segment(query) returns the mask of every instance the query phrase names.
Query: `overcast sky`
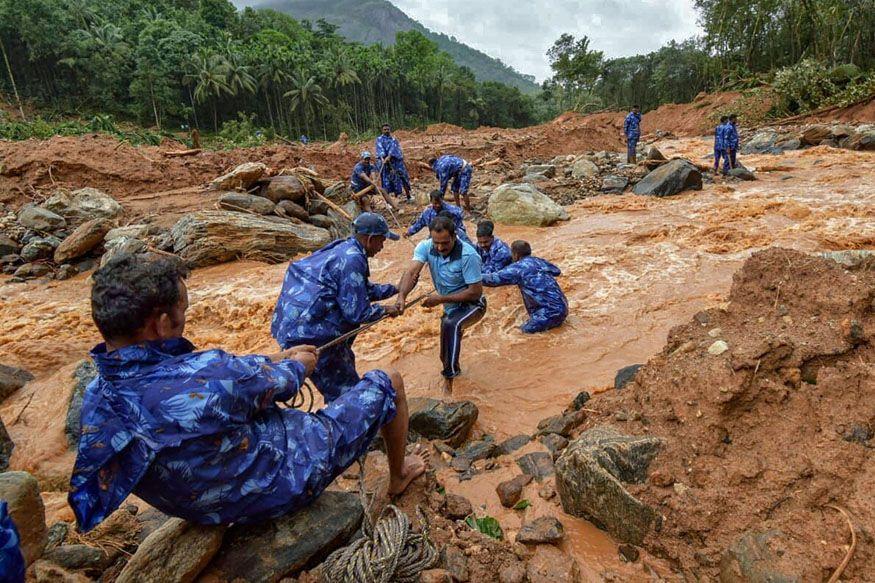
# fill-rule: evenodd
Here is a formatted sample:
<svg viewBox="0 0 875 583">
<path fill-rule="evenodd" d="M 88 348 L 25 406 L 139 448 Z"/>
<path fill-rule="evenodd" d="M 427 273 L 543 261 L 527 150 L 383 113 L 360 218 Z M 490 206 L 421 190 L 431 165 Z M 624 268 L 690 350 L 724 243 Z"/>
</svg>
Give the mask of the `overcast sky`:
<svg viewBox="0 0 875 583">
<path fill-rule="evenodd" d="M 534 75 L 540 81 L 552 75 L 545 53 L 561 34 L 567 32 L 579 37 L 586 34 L 591 40 L 590 48 L 603 51 L 607 57 L 626 56 L 653 51 L 672 39 L 684 40 L 699 33 L 692 0 L 390 0 L 410 16 L 436 32 L 443 32 L 508 64 L 523 73 Z"/>
</svg>

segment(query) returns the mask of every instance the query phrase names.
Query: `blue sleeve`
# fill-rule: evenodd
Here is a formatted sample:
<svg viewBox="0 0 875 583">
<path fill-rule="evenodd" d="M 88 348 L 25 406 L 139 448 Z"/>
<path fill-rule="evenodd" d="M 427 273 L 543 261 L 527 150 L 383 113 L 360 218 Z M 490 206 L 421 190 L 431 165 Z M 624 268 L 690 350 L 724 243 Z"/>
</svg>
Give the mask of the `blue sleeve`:
<svg viewBox="0 0 875 583">
<path fill-rule="evenodd" d="M 481 283 L 483 279 L 482 270 L 482 264 L 479 255 L 475 254 L 471 254 L 464 257 L 463 259 L 462 272 L 465 284 L 470 285 Z"/>
<path fill-rule="evenodd" d="M 511 252 L 509 248 L 503 245 L 497 252 L 493 260 L 493 271 L 499 271 L 510 265 L 513 261 Z"/>
<path fill-rule="evenodd" d="M 426 213 L 428 211 L 423 211 L 412 225 L 408 228 L 407 233 L 408 236 L 414 235 L 427 226 Z"/>
<path fill-rule="evenodd" d="M 736 127 L 731 125 L 730 132 L 730 147 L 736 150 L 739 143 L 739 135 Z"/>
<path fill-rule="evenodd" d="M 369 296 L 369 290 L 367 281 L 364 275 L 367 266 L 361 264 L 365 259 L 361 257 L 351 263 L 340 276 L 338 284 L 338 292 L 337 301 L 344 318 L 349 323 L 356 326 L 365 323 L 374 321 L 385 315 L 384 307 L 371 303 Z"/>
<path fill-rule="evenodd" d="M 20 538 L 16 527 L 8 513 L 6 501 L 0 501 L 0 581 L 16 583 L 25 581 L 25 565 L 23 555 L 20 549 Z"/>
<path fill-rule="evenodd" d="M 440 183 L 439 189 L 442 193 L 446 191 L 448 185 L 450 180 L 450 174 L 445 167 L 441 167 L 437 174 L 438 179 Z"/>
<path fill-rule="evenodd" d="M 380 159 L 385 158 L 386 154 L 385 148 L 383 146 L 383 142 L 379 136 L 375 141 L 375 150 L 376 156 Z"/>
<path fill-rule="evenodd" d="M 426 240 L 420 242 L 415 248 L 413 258 L 414 260 L 424 264 L 428 263 L 428 254 L 430 250 L 430 240 Z"/>
<path fill-rule="evenodd" d="M 288 401 L 297 394 L 303 384 L 305 377 L 304 365 L 294 360 L 284 360 L 278 363 L 272 362 L 268 357 L 260 355 L 234 356 L 228 355 L 229 359 L 227 365 L 230 372 L 234 373 L 234 378 L 230 380 L 231 391 L 224 391 L 232 400 L 232 411 L 242 412 L 247 420 L 276 401 Z M 223 380 L 219 382 L 227 387 L 228 381 Z"/>
<path fill-rule="evenodd" d="M 370 301 L 380 301 L 391 297 L 397 294 L 398 290 L 396 286 L 392 284 L 378 284 L 368 283 L 368 296 Z"/>
<path fill-rule="evenodd" d="M 483 284 L 488 287 L 497 287 L 507 285 L 517 285 L 521 283 L 522 279 L 522 269 L 516 264 L 512 264 L 496 272 L 484 275 L 483 280 Z"/>
</svg>

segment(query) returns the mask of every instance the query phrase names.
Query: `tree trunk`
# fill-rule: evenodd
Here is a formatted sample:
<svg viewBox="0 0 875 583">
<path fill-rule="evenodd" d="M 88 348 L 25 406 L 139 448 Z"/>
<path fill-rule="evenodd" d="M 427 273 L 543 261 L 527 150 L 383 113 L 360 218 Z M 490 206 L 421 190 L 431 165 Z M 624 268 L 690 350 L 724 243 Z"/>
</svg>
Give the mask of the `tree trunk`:
<svg viewBox="0 0 875 583">
<path fill-rule="evenodd" d="M 150 80 L 149 86 L 150 94 L 150 98 L 153 110 L 154 117 L 156 126 L 160 132 L 161 126 L 156 102 L 155 100 L 152 82 Z"/>
<path fill-rule="evenodd" d="M 217 101 L 217 99 L 214 99 L 213 102 L 214 124 L 214 130 L 215 134 L 218 134 Z"/>
<path fill-rule="evenodd" d="M 17 103 L 22 120 L 26 121 L 26 117 L 23 109 L 22 104 L 17 88 L 15 80 L 4 44 L 0 38 L 0 51 L 2 51 L 3 57 L 13 90 L 14 95 Z"/>
<path fill-rule="evenodd" d="M 190 101 L 192 106 L 192 110 L 194 121 L 195 127 L 200 130 L 196 110 L 196 105 L 192 93 L 191 88 L 189 85 L 188 90 Z"/>
</svg>

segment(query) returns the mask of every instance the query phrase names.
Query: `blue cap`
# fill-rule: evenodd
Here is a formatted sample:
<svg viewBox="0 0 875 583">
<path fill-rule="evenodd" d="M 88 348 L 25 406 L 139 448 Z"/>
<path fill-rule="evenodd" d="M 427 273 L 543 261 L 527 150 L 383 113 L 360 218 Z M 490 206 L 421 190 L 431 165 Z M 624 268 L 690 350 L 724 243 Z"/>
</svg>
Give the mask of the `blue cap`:
<svg viewBox="0 0 875 583">
<path fill-rule="evenodd" d="M 388 224 L 384 217 L 375 213 L 366 212 L 359 215 L 353 223 L 354 233 L 372 236 L 383 236 L 391 240 L 396 241 L 400 239 L 400 236 L 390 231 Z"/>
</svg>

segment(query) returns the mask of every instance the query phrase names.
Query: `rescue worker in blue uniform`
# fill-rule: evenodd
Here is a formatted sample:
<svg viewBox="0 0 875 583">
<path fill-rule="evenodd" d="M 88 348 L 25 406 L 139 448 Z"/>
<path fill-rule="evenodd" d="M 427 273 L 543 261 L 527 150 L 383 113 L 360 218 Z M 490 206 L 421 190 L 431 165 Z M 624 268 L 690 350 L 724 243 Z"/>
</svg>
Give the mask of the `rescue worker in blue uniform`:
<svg viewBox="0 0 875 583">
<path fill-rule="evenodd" d="M 740 140 L 737 128 L 737 115 L 731 114 L 728 119 L 728 123 L 725 127 L 725 132 L 724 137 L 725 143 L 725 147 L 728 153 L 728 158 L 727 163 L 724 163 L 724 173 L 728 173 L 729 170 L 737 166 L 737 162 L 736 158 Z"/>
<path fill-rule="evenodd" d="M 408 238 L 414 235 L 424 228 L 427 228 L 436 217 L 442 212 L 447 213 L 452 216 L 456 231 L 456 235 L 463 241 L 473 246 L 466 230 L 464 223 L 462 210 L 458 207 L 444 201 L 443 194 L 439 191 L 435 190 L 429 194 L 430 204 L 422 212 L 406 231 L 403 237 Z"/>
<path fill-rule="evenodd" d="M 728 122 L 728 116 L 721 116 L 719 125 L 715 128 L 714 137 L 714 170 L 715 176 L 719 169 L 721 161 L 726 152 L 725 139 L 725 126 Z"/>
<path fill-rule="evenodd" d="M 442 375 L 445 380 L 444 388 L 447 393 L 451 393 L 454 379 L 461 374 L 460 361 L 461 342 L 463 331 L 481 319 L 486 312 L 486 301 L 482 293 L 482 271 L 480 258 L 473 246 L 457 238 L 452 218 L 440 214 L 429 224 L 430 238 L 420 242 L 415 248 L 414 255 L 401 280 L 397 302 L 398 311 L 403 311 L 407 295 L 412 291 L 418 281 L 422 268 L 427 264 L 436 292 L 425 299 L 422 305 L 426 307 L 445 306 L 441 322 L 440 351 L 443 366 Z"/>
<path fill-rule="evenodd" d="M 373 212 L 372 195 L 364 191 L 373 186 L 372 190 L 381 195 L 390 207 L 397 209 L 397 205 L 373 177 L 377 173 L 376 168 L 372 163 L 372 158 L 371 153 L 364 150 L 361 154 L 360 160 L 355 166 L 352 172 L 350 180 L 350 196 L 358 205 L 361 212 Z"/>
<path fill-rule="evenodd" d="M 641 132 L 640 126 L 641 120 L 640 107 L 637 105 L 633 105 L 632 109 L 625 119 L 624 124 L 624 130 L 627 146 L 627 162 L 633 164 L 637 164 L 637 144 L 640 138 Z"/>
<path fill-rule="evenodd" d="M 509 265 L 512 261 L 512 255 L 510 247 L 500 239 L 494 236 L 494 224 L 491 220 L 484 219 L 477 223 L 477 250 L 481 258 L 483 274 L 493 273 L 498 271 Z"/>
<path fill-rule="evenodd" d="M 255 355 L 237 356 L 218 349 L 198 351 L 183 337 L 188 301 L 184 267 L 172 259 L 142 255 L 122 255 L 98 270 L 93 276 L 92 317 L 105 341 L 90 352 L 99 374 L 85 389 L 76 462 L 71 477 L 69 499 L 81 531 L 89 531 L 110 515 L 132 493 L 164 513 L 199 524 L 255 523 L 296 511 L 311 503 L 340 474 L 365 452 L 379 431 L 386 440 L 390 471 L 390 494 L 403 492 L 411 480 L 423 472 L 427 454 L 405 457 L 408 417 L 403 381 L 396 371 L 372 371 L 335 401 L 313 414 L 277 406 L 294 398 L 317 362 L 316 347 L 303 346 L 271 356 Z"/>
<path fill-rule="evenodd" d="M 439 189 L 442 195 L 446 195 L 448 187 L 452 190 L 456 206 L 460 206 L 461 196 L 464 200 L 464 207 L 469 213 L 471 210 L 469 190 L 473 174 L 473 164 L 460 157 L 451 154 L 429 159 L 428 165 L 434 171 L 439 183 Z"/>
<path fill-rule="evenodd" d="M 25 583 L 25 564 L 23 555 L 20 548 L 20 537 L 17 529 L 8 512 L 7 502 L 0 500 L 0 583 Z"/>
<path fill-rule="evenodd" d="M 377 171 L 380 173 L 383 189 L 399 198 L 403 191 L 408 201 L 412 199 L 409 174 L 405 164 L 402 150 L 399 141 L 392 136 L 390 124 L 384 124 L 381 129 L 381 135 L 376 138 L 375 145 L 377 160 Z"/>
<path fill-rule="evenodd" d="M 520 327 L 524 333 L 542 332 L 560 326 L 565 320 L 569 311 L 567 300 L 555 278 L 562 274 L 558 267 L 540 258 L 531 256 L 531 245 L 525 241 L 519 240 L 512 243 L 513 263 L 498 272 L 484 275 L 483 284 L 488 287 L 495 287 L 507 285 L 517 285 L 521 292 L 524 304 L 530 319 Z"/>
<path fill-rule="evenodd" d="M 376 213 L 361 213 L 353 223 L 354 235 L 348 239 L 336 241 L 304 258 L 291 263 L 286 273 L 282 289 L 276 304 L 270 332 L 284 350 L 299 345 L 311 345 L 320 346 L 366 323 L 375 321 L 387 315 L 394 316 L 398 313 L 394 303 L 380 305 L 373 302 L 387 299 L 397 294 L 397 286 L 390 284 L 374 284 L 369 281 L 368 259 L 382 251 L 385 239 L 398 240 L 398 235 L 391 232 L 384 218 Z M 361 381 L 356 368 L 352 339 L 322 351 L 311 378 L 314 384 L 329 403 Z"/>
</svg>

